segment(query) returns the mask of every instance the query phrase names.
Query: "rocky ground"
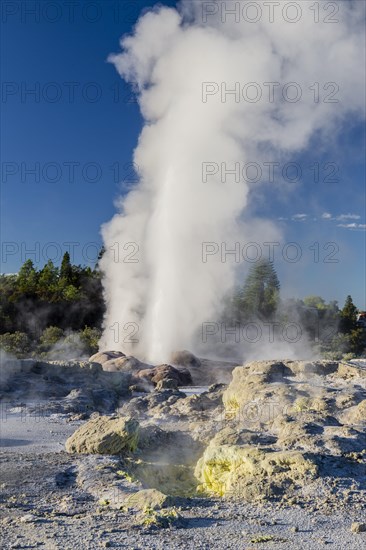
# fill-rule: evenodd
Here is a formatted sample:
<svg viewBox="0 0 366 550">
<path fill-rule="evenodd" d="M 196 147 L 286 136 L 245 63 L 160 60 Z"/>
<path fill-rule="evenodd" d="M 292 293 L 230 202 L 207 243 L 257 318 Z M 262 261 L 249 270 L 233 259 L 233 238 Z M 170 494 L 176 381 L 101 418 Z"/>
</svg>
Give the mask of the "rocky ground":
<svg viewBox="0 0 366 550">
<path fill-rule="evenodd" d="M 1 477 L 0 542 L 2 548 L 92 549 L 104 547 L 138 549 L 210 548 L 247 550 L 257 548 L 299 549 L 336 548 L 360 549 L 366 547 L 366 449 L 365 430 L 366 408 L 366 371 L 365 366 L 330 362 L 273 361 L 253 362 L 241 366 L 198 359 L 187 352 L 176 353 L 169 365 L 151 366 L 117 352 L 99 354 L 84 362 L 7 361 L 3 364 L 0 390 L 1 406 L 0 473 Z"/>
</svg>

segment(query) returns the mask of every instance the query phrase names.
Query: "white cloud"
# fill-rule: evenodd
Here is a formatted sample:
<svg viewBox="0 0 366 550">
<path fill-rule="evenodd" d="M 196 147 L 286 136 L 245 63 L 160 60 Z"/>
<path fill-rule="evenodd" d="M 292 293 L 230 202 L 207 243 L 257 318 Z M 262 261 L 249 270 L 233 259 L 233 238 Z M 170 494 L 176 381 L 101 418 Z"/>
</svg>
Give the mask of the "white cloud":
<svg viewBox="0 0 366 550">
<path fill-rule="evenodd" d="M 365 230 L 366 228 L 366 224 L 352 223 L 348 223 L 350 224 L 337 224 L 338 227 L 340 227 L 348 229 L 356 229 Z"/>
<path fill-rule="evenodd" d="M 292 218 L 293 221 L 305 221 L 307 219 L 308 215 L 304 213 L 300 213 L 293 215 Z"/>
<path fill-rule="evenodd" d="M 321 217 L 323 219 L 332 219 L 332 215 L 330 213 L 326 212 L 324 212 Z"/>
<path fill-rule="evenodd" d="M 347 214 L 342 214 L 336 217 L 335 219 L 338 221 L 356 220 L 360 219 L 361 216 L 354 214 L 349 213 Z"/>
</svg>

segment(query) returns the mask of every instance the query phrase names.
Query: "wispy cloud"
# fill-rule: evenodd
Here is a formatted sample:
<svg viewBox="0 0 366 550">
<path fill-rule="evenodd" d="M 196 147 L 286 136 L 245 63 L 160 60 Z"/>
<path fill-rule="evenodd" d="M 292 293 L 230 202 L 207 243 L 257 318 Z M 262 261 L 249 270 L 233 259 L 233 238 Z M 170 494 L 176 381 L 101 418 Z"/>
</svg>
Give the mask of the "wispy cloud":
<svg viewBox="0 0 366 550">
<path fill-rule="evenodd" d="M 342 228 L 354 230 L 355 229 L 362 230 L 366 230 L 366 224 L 354 223 L 349 223 L 347 224 L 337 224 L 338 227 L 342 227 Z"/>
<path fill-rule="evenodd" d="M 294 221 L 306 221 L 308 215 L 304 213 L 299 213 L 294 215 L 293 215 L 291 219 Z"/>
<path fill-rule="evenodd" d="M 349 214 L 342 214 L 336 217 L 335 219 L 338 221 L 357 220 L 358 220 L 362 217 L 360 215 L 348 213 Z"/>
<path fill-rule="evenodd" d="M 329 212 L 323 212 L 319 218 L 313 217 L 309 214 L 303 213 L 299 213 L 293 214 L 290 218 L 286 217 L 277 217 L 278 221 L 287 221 L 289 220 L 297 222 L 304 222 L 317 221 L 317 219 L 327 221 L 346 222 L 350 223 L 338 223 L 337 226 L 342 227 L 348 229 L 364 229 L 365 225 L 360 223 L 352 222 L 350 220 L 360 220 L 361 216 L 357 214 L 353 213 L 342 214 L 334 216 Z"/>
</svg>

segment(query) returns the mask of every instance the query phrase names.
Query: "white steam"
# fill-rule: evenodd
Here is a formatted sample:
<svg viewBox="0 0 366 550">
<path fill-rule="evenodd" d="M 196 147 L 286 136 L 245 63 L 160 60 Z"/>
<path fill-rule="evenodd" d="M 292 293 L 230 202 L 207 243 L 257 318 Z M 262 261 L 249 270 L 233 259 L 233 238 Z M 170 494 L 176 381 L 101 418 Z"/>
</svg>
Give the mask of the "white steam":
<svg viewBox="0 0 366 550">
<path fill-rule="evenodd" d="M 230 257 L 223 263 L 219 253 L 202 262 L 202 242 L 228 243 L 248 242 L 248 221 L 257 242 L 273 241 L 279 239 L 279 230 L 268 221 L 251 220 L 247 207 L 249 187 L 242 182 L 235 184 L 229 176 L 226 184 L 221 181 L 221 171 L 202 182 L 202 162 L 213 162 L 231 167 L 237 162 L 271 161 L 307 147 L 315 131 L 329 137 L 340 129 L 346 117 L 360 113 L 364 107 L 362 72 L 364 2 L 339 2 L 338 23 L 326 23 L 321 12 L 320 23 L 314 23 L 314 12 L 303 6 L 301 20 L 291 24 L 278 14 L 272 23 L 265 11 L 258 22 L 250 23 L 241 16 L 239 22 L 229 15 L 222 21 L 221 2 L 186 2 L 182 3 L 182 11 L 161 7 L 141 17 L 132 35 L 121 39 L 122 53 L 110 57 L 120 75 L 136 87 L 140 108 L 145 121 L 134 156 L 140 178 L 138 185 L 120 201 L 118 214 L 102 229 L 106 250 L 101 262 L 105 277 L 107 308 L 104 333 L 100 345 L 104 349 L 132 350 L 148 360 L 166 361 L 174 349 L 196 349 L 195 337 L 202 322 L 214 320 L 223 296 L 234 284 L 237 264 Z M 228 94 L 222 102 L 221 91 L 234 89 L 240 82 L 240 92 L 246 83 L 257 83 L 263 96 L 255 103 Z M 285 101 L 282 95 L 283 85 L 296 82 L 302 94 L 298 102 Z M 204 82 L 217 83 L 219 91 L 202 101 L 202 90 Z M 322 89 L 330 81 L 340 87 L 335 96 L 337 103 L 323 101 L 335 88 Z M 204 16 L 207 4 L 220 7 L 216 14 Z M 320 101 L 314 102 L 314 91 L 308 88 L 319 82 Z M 270 82 L 275 83 L 273 101 L 269 101 Z M 296 90 L 288 87 L 288 95 L 292 98 Z M 250 88 L 247 95 L 252 97 L 255 89 Z"/>
</svg>

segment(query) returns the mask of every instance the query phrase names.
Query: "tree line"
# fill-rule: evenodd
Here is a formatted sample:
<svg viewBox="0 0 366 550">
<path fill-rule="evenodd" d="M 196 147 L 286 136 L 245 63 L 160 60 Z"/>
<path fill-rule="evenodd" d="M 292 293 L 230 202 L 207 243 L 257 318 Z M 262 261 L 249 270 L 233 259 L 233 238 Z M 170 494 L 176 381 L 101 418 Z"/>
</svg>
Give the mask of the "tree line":
<svg viewBox="0 0 366 550">
<path fill-rule="evenodd" d="M 281 324 L 296 322 L 307 335 L 314 350 L 319 352 L 324 358 L 333 359 L 349 358 L 359 356 L 366 348 L 366 330 L 358 322 L 358 308 L 354 305 L 351 295 L 347 296 L 343 308 L 339 309 L 337 301 L 326 302 L 322 297 L 314 295 L 299 299 L 292 299 L 282 300 L 280 296 L 280 283 L 273 262 L 264 259 L 253 264 L 243 285 L 238 287 L 228 299 L 224 310 L 223 319 L 228 324 L 238 323 L 243 324 L 253 321 L 266 322 L 271 321 Z"/>
<path fill-rule="evenodd" d="M 60 267 L 56 267 L 51 260 L 38 271 L 31 260 L 25 261 L 17 275 L 0 275 L 0 348 L 19 357 L 34 356 L 52 358 L 80 355 L 89 355 L 97 350 L 105 309 L 102 285 L 102 274 L 97 263 L 94 269 L 71 264 L 69 252 L 65 252 Z M 312 345 L 326 358 L 337 359 L 358 356 L 364 351 L 366 330 L 357 323 L 357 309 L 351 297 L 347 296 L 343 309 L 339 308 L 336 301 L 327 302 L 319 296 L 308 296 L 302 300 L 296 299 L 282 300 L 280 296 L 280 283 L 272 261 L 260 260 L 252 266 L 243 285 L 237 287 L 231 295 L 226 298 L 222 319 L 229 324 L 256 321 L 264 322 L 273 321 L 283 323 L 296 321 L 307 334 Z"/>
<path fill-rule="evenodd" d="M 87 353 L 96 349 L 105 310 L 102 288 L 102 275 L 97 264 L 94 268 L 71 264 L 69 252 L 64 253 L 60 267 L 55 266 L 50 259 L 42 269 L 37 270 L 30 259 L 26 260 L 17 274 L 11 275 L 0 275 L 0 348 L 21 357 L 34 352 L 39 354 L 46 353 L 58 342 L 66 339 L 65 346 L 73 347 L 77 339 L 75 334 L 79 333 L 79 341 L 84 342 Z"/>
</svg>

